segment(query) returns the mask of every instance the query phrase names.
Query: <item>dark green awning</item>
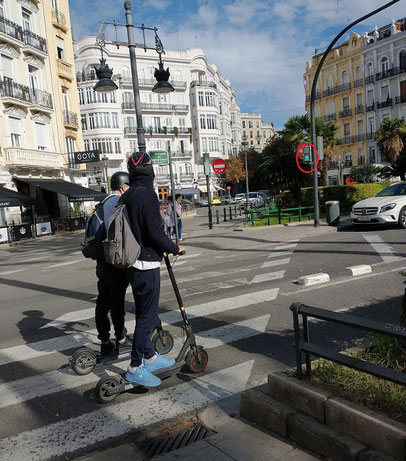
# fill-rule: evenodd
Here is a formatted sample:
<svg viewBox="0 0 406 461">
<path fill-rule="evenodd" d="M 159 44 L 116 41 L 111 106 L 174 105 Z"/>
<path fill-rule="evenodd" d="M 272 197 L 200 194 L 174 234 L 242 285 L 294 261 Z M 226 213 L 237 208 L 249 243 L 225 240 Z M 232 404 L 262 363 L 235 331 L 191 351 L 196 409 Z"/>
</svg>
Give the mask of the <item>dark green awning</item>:
<svg viewBox="0 0 406 461">
<path fill-rule="evenodd" d="M 0 185 L 0 207 L 11 207 L 20 206 L 29 207 L 35 204 L 35 199 L 25 194 L 20 193 L 6 188 Z"/>
<path fill-rule="evenodd" d="M 35 185 L 35 186 L 54 192 L 67 196 L 70 202 L 97 201 L 103 200 L 107 194 L 87 188 L 86 188 L 77 184 L 59 179 L 43 179 L 23 178 L 19 178 L 20 181 Z"/>
</svg>

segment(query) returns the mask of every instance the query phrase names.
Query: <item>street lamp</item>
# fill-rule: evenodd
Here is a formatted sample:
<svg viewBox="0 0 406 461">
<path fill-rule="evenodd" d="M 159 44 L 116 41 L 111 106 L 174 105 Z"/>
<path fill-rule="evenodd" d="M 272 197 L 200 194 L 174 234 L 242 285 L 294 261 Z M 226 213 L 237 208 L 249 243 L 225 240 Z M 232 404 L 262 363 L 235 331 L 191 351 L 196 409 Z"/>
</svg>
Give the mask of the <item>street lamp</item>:
<svg viewBox="0 0 406 461">
<path fill-rule="evenodd" d="M 246 136 L 244 136 L 241 143 L 243 147 L 243 149 L 245 156 L 245 162 L 246 182 L 246 207 L 248 213 L 249 205 L 249 187 L 248 170 L 247 151 L 247 147 L 249 144 L 248 140 L 247 140 Z"/>
</svg>

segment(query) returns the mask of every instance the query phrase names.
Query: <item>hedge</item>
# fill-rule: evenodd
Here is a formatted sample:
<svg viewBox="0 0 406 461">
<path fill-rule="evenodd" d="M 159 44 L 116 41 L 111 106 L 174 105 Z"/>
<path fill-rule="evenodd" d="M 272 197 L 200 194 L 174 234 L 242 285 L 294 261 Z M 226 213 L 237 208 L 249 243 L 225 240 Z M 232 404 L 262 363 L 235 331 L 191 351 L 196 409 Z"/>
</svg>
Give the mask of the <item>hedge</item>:
<svg viewBox="0 0 406 461">
<path fill-rule="evenodd" d="M 371 197 L 390 185 L 390 182 L 381 182 L 379 183 L 370 183 L 364 184 L 346 185 L 319 187 L 320 195 L 320 205 L 324 206 L 325 202 L 335 200 L 340 202 L 340 207 L 342 211 L 350 211 L 352 206 L 359 201 Z M 275 201 L 278 207 L 283 208 L 302 206 L 311 206 L 313 203 L 313 188 L 303 188 L 299 197 L 293 195 L 291 191 L 284 191 L 275 197 Z"/>
</svg>

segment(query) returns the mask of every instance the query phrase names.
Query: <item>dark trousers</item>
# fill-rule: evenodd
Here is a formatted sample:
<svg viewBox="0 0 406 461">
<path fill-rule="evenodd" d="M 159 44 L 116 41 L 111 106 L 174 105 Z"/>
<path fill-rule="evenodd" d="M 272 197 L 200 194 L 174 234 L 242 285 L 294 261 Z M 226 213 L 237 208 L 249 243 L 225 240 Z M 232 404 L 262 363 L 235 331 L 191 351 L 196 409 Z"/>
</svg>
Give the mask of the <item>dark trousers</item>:
<svg viewBox="0 0 406 461">
<path fill-rule="evenodd" d="M 125 269 L 118 269 L 112 265 L 108 264 L 104 261 L 97 261 L 96 269 L 98 294 L 95 311 L 96 323 L 98 334 L 98 338 L 103 342 L 109 341 L 110 335 L 110 323 L 108 315 L 109 310 L 113 324 L 116 338 L 118 341 L 125 336 L 126 332 L 124 325 L 125 312 L 124 307 L 126 291 L 128 284 L 127 274 Z"/>
<path fill-rule="evenodd" d="M 152 331 L 156 325 L 158 314 L 158 310 L 160 291 L 160 267 L 149 270 L 140 270 L 133 268 L 128 269 L 128 278 L 131 285 L 134 297 L 136 321 L 133 343 L 131 360 L 131 364 L 134 368 L 140 366 L 143 358 L 148 359 L 154 356 L 155 352 L 151 343 L 150 336 Z"/>
</svg>

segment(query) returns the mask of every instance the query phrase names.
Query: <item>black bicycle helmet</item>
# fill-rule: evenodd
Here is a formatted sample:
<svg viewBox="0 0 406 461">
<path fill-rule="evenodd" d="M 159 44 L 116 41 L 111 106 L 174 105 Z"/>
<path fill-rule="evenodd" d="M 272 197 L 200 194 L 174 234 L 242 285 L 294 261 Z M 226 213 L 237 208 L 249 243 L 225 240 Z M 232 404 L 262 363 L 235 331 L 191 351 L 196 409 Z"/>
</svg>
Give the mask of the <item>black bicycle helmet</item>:
<svg viewBox="0 0 406 461">
<path fill-rule="evenodd" d="M 129 173 L 130 177 L 134 176 L 143 175 L 148 175 L 153 173 L 153 169 L 152 160 L 148 153 L 144 152 L 134 152 L 130 157 L 128 161 L 127 166 Z"/>
<path fill-rule="evenodd" d="M 119 190 L 120 187 L 126 184 L 129 185 L 130 183 L 130 178 L 128 172 L 118 171 L 111 176 L 111 190 L 116 191 L 114 190 Z"/>
</svg>

